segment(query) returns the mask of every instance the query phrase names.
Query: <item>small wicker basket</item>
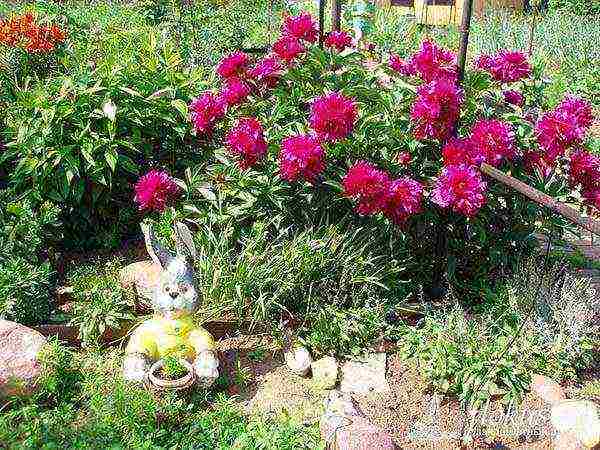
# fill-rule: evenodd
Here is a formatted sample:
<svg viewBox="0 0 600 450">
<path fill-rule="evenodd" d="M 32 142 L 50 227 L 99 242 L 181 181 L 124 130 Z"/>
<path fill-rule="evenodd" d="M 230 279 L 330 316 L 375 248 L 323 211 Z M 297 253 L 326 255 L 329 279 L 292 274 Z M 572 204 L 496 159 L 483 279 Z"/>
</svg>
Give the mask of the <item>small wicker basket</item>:
<svg viewBox="0 0 600 450">
<path fill-rule="evenodd" d="M 192 387 L 196 379 L 194 370 L 192 364 L 184 359 L 179 359 L 179 361 L 188 371 L 186 375 L 181 378 L 174 380 L 170 380 L 157 377 L 156 374 L 164 365 L 164 360 L 160 359 L 153 364 L 148 372 L 147 383 L 149 387 L 155 390 L 160 391 L 172 390 L 177 391 L 185 390 Z"/>
</svg>

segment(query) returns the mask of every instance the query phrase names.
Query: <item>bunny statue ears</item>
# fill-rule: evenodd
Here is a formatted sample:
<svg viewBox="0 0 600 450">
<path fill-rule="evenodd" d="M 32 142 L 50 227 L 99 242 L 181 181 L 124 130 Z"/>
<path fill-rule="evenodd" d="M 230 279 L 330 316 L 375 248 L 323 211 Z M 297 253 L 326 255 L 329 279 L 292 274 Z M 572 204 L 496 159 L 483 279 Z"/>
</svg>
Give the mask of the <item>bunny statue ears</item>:
<svg viewBox="0 0 600 450">
<path fill-rule="evenodd" d="M 194 261 L 197 256 L 196 248 L 193 242 L 192 234 L 187 226 L 181 222 L 177 222 L 174 227 L 174 238 L 176 246 L 176 255 L 174 255 L 159 242 L 154 233 L 151 226 L 147 223 L 140 224 L 144 237 L 147 251 L 154 262 L 165 269 L 169 263 L 175 256 L 184 258 L 189 261 Z"/>
</svg>

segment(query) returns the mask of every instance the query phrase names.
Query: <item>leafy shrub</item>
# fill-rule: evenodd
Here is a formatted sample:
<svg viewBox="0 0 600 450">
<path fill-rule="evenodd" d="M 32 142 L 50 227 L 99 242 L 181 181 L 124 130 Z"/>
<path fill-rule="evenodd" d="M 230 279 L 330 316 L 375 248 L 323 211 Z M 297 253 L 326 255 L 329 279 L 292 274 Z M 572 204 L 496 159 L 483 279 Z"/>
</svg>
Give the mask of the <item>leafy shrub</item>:
<svg viewBox="0 0 600 450">
<path fill-rule="evenodd" d="M 182 72 L 179 58 L 171 43 L 159 43 L 151 39 L 148 46 L 137 54 L 137 60 L 130 65 L 112 68 L 111 73 L 89 72 L 73 76 L 59 76 L 40 84 L 33 83 L 29 89 L 18 90 L 5 118 L 7 149 L 0 158 L 0 163 L 10 175 L 9 181 L 18 192 L 32 189 L 39 198 L 56 202 L 61 207 L 63 220 L 72 245 L 106 245 L 106 232 L 111 230 L 114 235 L 107 244 L 114 246 L 132 222 L 132 183 L 140 172 L 154 166 L 167 165 L 174 172 L 182 171 L 193 151 L 184 145 L 187 132 L 185 104 L 190 88 L 198 80 L 192 75 Z"/>
<path fill-rule="evenodd" d="M 53 271 L 48 262 L 32 264 L 27 260 L 18 256 L 0 256 L 0 317 L 27 325 L 32 325 L 42 323 L 49 317 L 51 309 L 53 281 Z"/>
<path fill-rule="evenodd" d="M 97 343 L 104 333 L 108 330 L 118 331 L 122 329 L 124 322 L 133 320 L 133 300 L 129 294 L 122 289 L 119 283 L 118 272 L 122 262 L 118 258 L 103 265 L 98 264 L 91 264 L 76 268 L 68 274 L 68 282 L 73 288 L 74 306 L 70 323 L 79 327 L 79 335 L 84 345 L 88 347 Z"/>
<path fill-rule="evenodd" d="M 546 267 L 538 261 L 532 261 L 512 279 L 507 288 L 494 302 L 482 305 L 480 315 L 468 314 L 458 306 L 446 313 L 440 313 L 427 317 L 419 329 L 406 328 L 400 339 L 403 354 L 408 357 L 416 357 L 423 373 L 436 389 L 455 394 L 465 402 L 480 403 L 493 396 L 501 396 L 505 401 L 518 399 L 529 389 L 531 373 L 546 374 L 559 381 L 570 380 L 591 363 L 600 335 L 595 319 L 599 307 L 588 280 L 578 279 L 564 272 L 560 266 Z"/>
<path fill-rule="evenodd" d="M 565 219 L 527 201 L 502 184 L 481 176 L 477 167 L 482 160 L 502 168 L 527 183 L 559 199 L 571 198 L 576 181 L 571 178 L 571 186 L 557 174 L 567 174 L 574 141 L 569 141 L 550 151 L 549 142 L 560 138 L 539 130 L 570 107 L 581 110 L 581 136 L 576 142 L 585 146 L 591 121 L 591 106 L 584 101 L 568 98 L 553 110 L 543 114 L 539 107 L 546 104 L 539 70 L 531 66 L 524 54 L 503 52 L 483 56 L 479 61 L 489 61 L 467 71 L 462 92 L 455 88 L 455 55 L 427 40 L 409 61 L 392 55 L 389 67 L 382 63 L 373 70 L 365 69 L 364 55 L 352 51 L 339 53 L 284 36 L 272 48 L 283 59 L 293 59 L 293 64 L 278 63 L 281 67 L 264 76 L 266 58 L 253 66 L 247 55 L 235 53 L 222 60 L 217 71 L 224 80 L 220 93 L 204 92 L 189 105 L 199 144 L 205 147 L 205 162 L 186 173 L 186 196 L 183 209 L 195 221 L 209 223 L 234 221 L 244 228 L 256 221 L 270 222 L 276 230 L 344 219 L 354 211 L 379 223 L 388 219 L 399 227 L 406 253 L 411 256 L 405 269 L 412 286 L 403 286 L 415 293 L 424 285 L 432 296 L 443 294 L 445 278 L 464 300 L 479 301 L 488 287 L 515 268 L 520 258 L 535 249 L 534 231 L 550 232 L 558 226 L 569 226 Z M 506 87 L 517 88 L 525 103 L 513 106 L 503 98 Z M 587 202 L 592 204 L 596 187 L 585 188 Z M 226 113 L 218 98 L 224 98 L 230 103 Z M 231 77 L 246 73 L 242 85 Z M 441 110 L 443 114 L 430 116 L 431 111 Z M 383 71 L 393 78 L 381 80 Z M 514 56 L 519 63 L 508 62 Z"/>
</svg>

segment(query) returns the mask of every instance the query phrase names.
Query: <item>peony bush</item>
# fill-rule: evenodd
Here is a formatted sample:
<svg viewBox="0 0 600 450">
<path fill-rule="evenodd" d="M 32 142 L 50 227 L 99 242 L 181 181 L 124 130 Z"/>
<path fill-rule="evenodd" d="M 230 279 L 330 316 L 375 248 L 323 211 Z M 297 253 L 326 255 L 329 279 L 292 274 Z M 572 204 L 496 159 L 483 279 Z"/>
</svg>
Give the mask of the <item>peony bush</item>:
<svg viewBox="0 0 600 450">
<path fill-rule="evenodd" d="M 368 219 L 381 225 L 380 231 L 400 236 L 412 257 L 398 283 L 404 283 L 413 294 L 424 288 L 430 293 L 443 292 L 446 284 L 476 300 L 484 290 L 534 248 L 534 232 L 553 233 L 569 225 L 561 218 L 525 199 L 507 187 L 483 175 L 478 166 L 489 163 L 560 200 L 585 204 L 594 215 L 600 207 L 600 161 L 585 148 L 593 118 L 590 105 L 583 99 L 568 97 L 555 107 L 545 112 L 544 82 L 523 53 L 505 50 L 493 55 L 480 55 L 466 72 L 463 84 L 457 84 L 456 54 L 427 40 L 413 56 L 390 55 L 388 61 L 376 63 L 352 47 L 352 36 L 345 32 L 329 33 L 321 49 L 316 43 L 318 33 L 316 21 L 307 12 L 284 20 L 281 35 L 265 58 L 256 61 L 239 51 L 224 58 L 217 67 L 221 89 L 203 92 L 190 105 L 190 118 L 198 144 L 206 151 L 204 163 L 188 173 L 184 208 L 200 221 L 213 220 L 212 208 L 243 226 L 263 220 L 279 227 L 347 220 L 351 228 Z M 193 186 L 203 195 L 195 198 Z"/>
</svg>

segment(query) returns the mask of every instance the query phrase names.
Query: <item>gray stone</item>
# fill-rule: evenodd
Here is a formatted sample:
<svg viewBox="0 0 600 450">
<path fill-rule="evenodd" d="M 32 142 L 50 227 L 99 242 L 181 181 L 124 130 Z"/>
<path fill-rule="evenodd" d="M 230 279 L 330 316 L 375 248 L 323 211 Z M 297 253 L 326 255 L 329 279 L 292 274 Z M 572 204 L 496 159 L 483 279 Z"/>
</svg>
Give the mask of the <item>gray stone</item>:
<svg viewBox="0 0 600 450">
<path fill-rule="evenodd" d="M 31 394 L 35 389 L 35 382 L 41 374 L 42 368 L 38 358 L 38 354 L 47 341 L 41 333 L 19 324 L 11 321 L 0 320 L 0 397 L 21 394 Z"/>
<path fill-rule="evenodd" d="M 328 356 L 313 362 L 311 366 L 312 372 L 313 382 L 318 389 L 330 389 L 334 388 L 338 381 L 339 365 L 335 358 Z"/>
<path fill-rule="evenodd" d="M 288 367 L 291 371 L 297 375 L 302 376 L 306 376 L 310 370 L 312 362 L 312 358 L 309 352 L 306 348 L 302 347 L 295 347 L 285 352 L 284 357 L 286 363 Z"/>
<path fill-rule="evenodd" d="M 345 362 L 342 367 L 342 376 L 340 388 L 342 392 L 364 394 L 371 392 L 386 392 L 390 390 L 389 384 L 386 379 L 386 353 L 375 353 L 351 360 Z"/>
<path fill-rule="evenodd" d="M 597 407 L 593 402 L 585 400 L 566 400 L 554 405 L 551 410 L 551 423 L 558 433 L 567 433 L 571 435 L 586 446 L 592 448 L 600 443 L 600 414 Z"/>
<path fill-rule="evenodd" d="M 550 404 L 553 405 L 565 400 L 565 394 L 561 386 L 555 381 L 545 376 L 537 374 L 539 375 L 532 375 L 531 390 L 538 395 L 541 399 Z"/>
</svg>

